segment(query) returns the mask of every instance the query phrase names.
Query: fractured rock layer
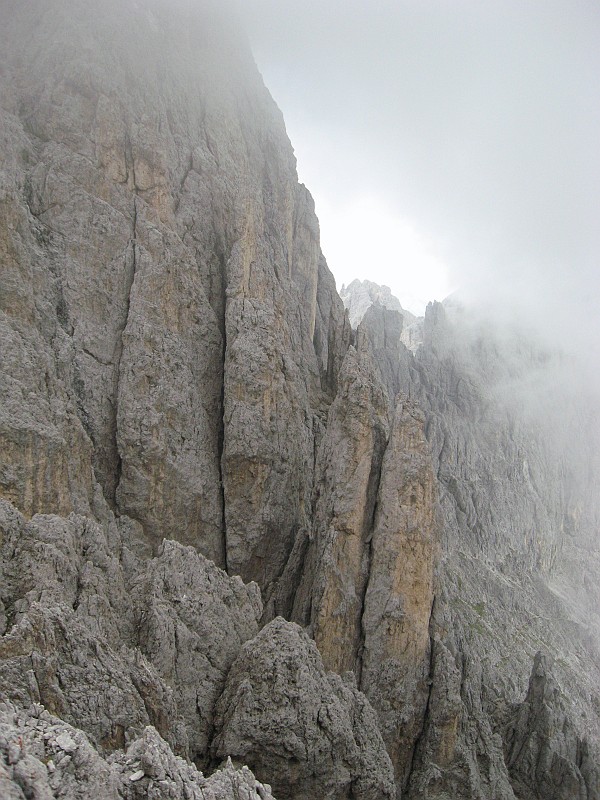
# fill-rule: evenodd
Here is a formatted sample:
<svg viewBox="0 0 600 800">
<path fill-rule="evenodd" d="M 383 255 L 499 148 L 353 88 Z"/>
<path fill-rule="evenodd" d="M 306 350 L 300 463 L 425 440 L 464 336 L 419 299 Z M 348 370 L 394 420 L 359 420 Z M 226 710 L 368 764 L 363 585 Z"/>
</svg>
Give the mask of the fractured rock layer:
<svg viewBox="0 0 600 800">
<path fill-rule="evenodd" d="M 395 796 L 392 766 L 377 726 L 377 717 L 364 696 L 350 683 L 344 683 L 338 675 L 326 672 L 316 646 L 297 625 L 276 617 L 258 636 L 243 647 L 228 676 L 226 688 L 217 706 L 217 734 L 214 744 L 216 756 L 230 755 L 243 763 L 248 763 L 258 776 L 268 775 L 277 797 L 305 800 L 318 797 L 373 800 Z"/>
<path fill-rule="evenodd" d="M 563 392 L 565 363 L 518 336 L 500 334 L 451 303 L 433 304 L 405 348 L 406 323 L 388 292 L 367 286 L 376 299 L 354 333 L 322 254 L 312 198 L 298 180 L 283 121 L 225 11 L 209 0 L 173 10 L 158 0 L 93 3 L 89 0 L 0 0 L 0 171 L 0 691 L 11 703 L 2 710 L 0 785 L 7 796 L 269 797 L 272 782 L 276 796 L 294 798 L 441 798 L 599 797 L 594 764 L 600 739 L 597 451 L 594 402 Z M 551 680 L 538 650 L 556 655 Z M 261 782 L 226 759 L 254 767 Z"/>
<path fill-rule="evenodd" d="M 32 797 L 62 797 L 75 800 L 93 797 L 97 800 L 133 800 L 140 797 L 157 800 L 266 800 L 273 797 L 269 788 L 256 780 L 248 768 L 234 769 L 230 761 L 207 779 L 191 765 L 173 754 L 166 743 L 152 727 L 146 727 L 141 736 L 130 744 L 126 751 L 105 760 L 95 750 L 82 732 L 69 726 L 38 705 L 34 705 L 26 712 L 4 703 L 0 708 L 0 789 L 7 800 L 21 800 Z"/>
</svg>

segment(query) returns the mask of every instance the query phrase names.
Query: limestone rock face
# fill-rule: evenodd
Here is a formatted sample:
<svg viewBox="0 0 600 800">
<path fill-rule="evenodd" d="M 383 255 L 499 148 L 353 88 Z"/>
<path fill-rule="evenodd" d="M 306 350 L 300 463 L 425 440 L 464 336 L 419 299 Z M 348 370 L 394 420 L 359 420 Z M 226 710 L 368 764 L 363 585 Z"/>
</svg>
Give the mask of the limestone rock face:
<svg viewBox="0 0 600 800">
<path fill-rule="evenodd" d="M 408 355 L 400 340 L 400 332 L 403 326 L 402 316 L 397 311 L 387 309 L 379 305 L 375 304 L 368 308 L 357 329 L 356 337 L 358 349 L 370 353 L 377 373 L 381 381 L 386 388 L 390 404 L 390 415 L 393 416 L 395 396 L 401 391 L 406 393 L 409 370 Z"/>
<path fill-rule="evenodd" d="M 412 322 L 388 291 L 370 284 L 350 285 L 366 301 L 355 331 L 319 248 L 319 231 L 312 198 L 298 180 L 284 124 L 224 6 L 212 0 L 172 5 L 160 0 L 0 0 L 0 692 L 3 697 L 0 790 L 9 797 L 270 797 L 269 782 L 281 798 L 511 799 L 533 797 L 598 799 L 597 756 L 600 734 L 598 405 L 567 360 L 450 302 L 430 305 L 424 320 Z M 536 652 L 555 655 L 553 680 Z M 253 766 L 263 784 L 223 760 Z"/>
<path fill-rule="evenodd" d="M 6 462 L 0 471 L 2 495 L 27 513 L 94 513 L 94 482 L 99 482 L 108 506 L 137 520 L 155 551 L 164 535 L 195 546 L 216 563 L 270 590 L 285 566 L 298 532 L 308 528 L 315 429 L 323 412 L 323 392 L 331 394 L 350 331 L 344 333 L 343 308 L 319 250 L 319 236 L 312 198 L 297 182 L 294 159 L 281 118 L 245 50 L 212 2 L 171 16 L 165 3 L 111 3 L 103 7 L 63 0 L 27 5 L 4 0 L 2 118 L 5 158 L 2 163 L 4 333 L 10 345 L 4 367 L 1 431 Z M 18 43 L 28 39 L 28 58 L 23 61 Z"/>
<path fill-rule="evenodd" d="M 436 304 L 427 309 L 424 344 L 413 359 L 410 393 L 425 411 L 427 437 L 433 453 L 442 522 L 442 546 L 431 631 L 434 643 L 432 670 L 433 680 L 425 725 L 416 753 L 407 796 L 428 797 L 520 796 L 522 791 L 505 757 L 506 716 L 512 706 L 523 702 L 536 652 L 542 643 L 548 654 L 562 654 L 556 667 L 563 693 L 569 696 L 569 718 L 581 740 L 588 735 L 598 744 L 597 694 L 600 678 L 597 669 L 597 612 L 593 610 L 598 550 L 594 534 L 599 506 L 587 478 L 597 470 L 587 439 L 595 440 L 594 414 L 577 369 L 516 332 L 498 329 L 457 306 Z M 531 764 L 524 768 L 531 788 L 541 783 Z M 569 769 L 579 769 L 571 751 Z"/>
<path fill-rule="evenodd" d="M 211 798 L 241 797 L 270 796 L 249 773 L 228 768 L 205 781 L 190 764 L 174 757 L 174 751 L 190 757 L 210 769 L 227 756 L 252 764 L 287 796 L 314 796 L 315 790 L 331 797 L 393 797 L 393 772 L 373 709 L 352 681 L 345 683 L 334 673 L 326 673 L 316 647 L 297 627 L 280 619 L 257 634 L 262 608 L 258 587 L 230 577 L 193 549 L 166 540 L 155 557 L 141 561 L 134 551 L 144 551 L 145 540 L 128 521 L 105 526 L 83 517 L 36 516 L 28 523 L 12 506 L 2 501 L 2 600 L 7 631 L 0 639 L 0 684 L 4 696 L 24 712 L 36 703 L 45 720 L 50 712 L 72 726 L 56 740 L 86 743 L 72 768 L 49 778 L 43 768 L 45 756 L 25 759 L 19 769 L 27 770 L 27 782 L 11 769 L 3 777 L 14 795 L 16 785 L 40 792 L 63 786 L 76 797 L 95 790 L 91 779 L 105 782 L 99 797 L 165 796 Z M 241 691 L 235 675 L 256 680 L 257 708 L 244 720 L 245 707 L 230 699 Z M 285 742 L 303 741 L 307 747 L 299 767 L 297 748 L 279 750 L 282 736 Z M 250 726 L 260 746 L 258 752 L 244 749 Z M 277 716 L 280 728 L 268 747 L 271 723 Z M 296 776 L 292 795 L 283 785 L 290 774 Z M 273 698 L 273 684 L 282 685 L 282 696 Z"/>
<path fill-rule="evenodd" d="M 383 736 L 394 765 L 398 782 L 403 787 L 408 779 L 415 746 L 423 725 L 429 691 L 431 648 L 430 618 L 434 601 L 434 569 L 438 558 L 439 530 L 434 473 L 424 435 L 424 415 L 414 403 L 400 400 L 397 405 L 389 443 L 383 459 L 371 548 L 370 576 L 365 595 L 363 621 L 364 637 L 361 685 L 378 713 Z"/>
<path fill-rule="evenodd" d="M 82 732 L 70 726 L 38 705 L 30 706 L 26 711 L 7 703 L 1 703 L 0 708 L 0 787 L 3 796 L 11 799 L 69 797 L 77 800 L 92 796 L 102 800 L 116 800 L 120 797 L 117 776 L 106 761 L 99 755 Z"/>
<path fill-rule="evenodd" d="M 417 683 L 406 691 L 396 675 L 382 691 L 367 667 L 370 658 L 383 675 L 384 639 L 368 650 L 369 605 L 366 601 L 361 623 L 365 643 L 361 683 L 375 707 L 396 769 L 407 768 L 398 781 L 408 798 L 485 797 L 512 798 L 541 784 L 531 757 L 523 769 L 526 777 L 516 778 L 506 758 L 506 710 L 523 701 L 534 656 L 542 641 L 552 654 L 561 653 L 559 669 L 562 691 L 570 697 L 569 725 L 575 725 L 577 742 L 591 734 L 597 753 L 598 731 L 598 709 L 598 617 L 594 605 L 598 551 L 597 543 L 598 503 L 588 476 L 597 473 L 594 409 L 577 368 L 517 332 L 499 328 L 450 301 L 428 307 L 422 345 L 413 355 L 391 334 L 396 312 L 371 304 L 357 329 L 357 348 L 371 354 L 374 382 L 385 385 L 389 397 L 399 391 L 411 397 L 424 411 L 422 452 L 432 454 L 434 494 L 439 497 L 441 542 L 438 571 L 429 572 L 436 602 L 429 627 L 421 625 L 430 661 L 423 660 Z M 399 487 L 410 470 L 401 466 L 388 485 L 382 469 L 377 512 L 390 497 L 390 517 L 400 519 L 401 499 L 391 500 L 390 487 Z M 380 568 L 371 557 L 369 587 L 390 581 L 395 554 L 403 551 L 400 537 Z M 577 747 L 565 750 L 564 774 L 579 774 Z M 406 591 L 420 571 L 408 560 L 402 572 L 402 591 Z M 551 760 L 541 758 L 549 785 L 559 780 L 550 767 Z M 391 463 L 400 464 L 408 449 L 404 442 Z M 416 700 L 411 724 L 402 714 L 411 713 L 407 697 Z M 411 632 L 407 652 L 419 639 Z M 394 755 L 393 729 L 400 742 Z M 429 563 L 421 554 L 416 565 Z M 401 737 L 413 726 L 407 741 Z"/>
<path fill-rule="evenodd" d="M 295 163 L 282 120 L 245 50 L 214 3 L 172 14 L 164 3 L 77 3 L 67 0 L 24 5 L 6 0 L 2 5 L 3 71 L 0 82 L 2 125 L 2 318 L 3 334 L 0 490 L 3 506 L 0 672 L 3 692 L 22 707 L 38 701 L 84 732 L 98 752 L 120 751 L 151 724 L 175 750 L 203 764 L 209 759 L 215 705 L 240 645 L 257 634 L 262 605 L 258 589 L 226 576 L 217 567 L 258 580 L 267 600 L 293 597 L 295 552 L 310 530 L 315 455 L 352 331 L 319 248 L 318 225 L 309 193 L 297 183 Z M 356 705 L 373 716 L 363 696 L 349 694 L 347 717 Z"/>
<path fill-rule="evenodd" d="M 137 622 L 138 646 L 163 679 L 174 691 L 179 713 L 185 722 L 189 743 L 189 753 L 197 764 L 205 764 L 213 728 L 213 716 L 215 704 L 223 689 L 228 671 L 242 644 L 257 633 L 262 607 L 259 590 L 255 583 L 246 587 L 238 577 L 232 579 L 192 548 L 184 548 L 173 542 L 164 542 L 162 550 L 132 588 L 131 597 Z"/>
<path fill-rule="evenodd" d="M 416 352 L 423 341 L 423 317 L 416 316 L 402 307 L 399 300 L 392 294 L 390 288 L 386 286 L 381 286 L 369 280 L 354 280 L 347 286 L 342 287 L 340 294 L 345 306 L 348 310 L 350 323 L 356 329 L 369 313 L 373 311 L 386 311 L 397 312 L 401 321 L 397 335 L 393 337 L 398 345 L 401 341 L 409 351 Z M 390 343 L 393 339 L 388 335 L 387 339 Z"/>
<path fill-rule="evenodd" d="M 393 770 L 377 727 L 377 718 L 366 700 L 350 682 L 346 683 L 336 674 L 326 672 L 316 646 L 297 625 L 276 617 L 258 636 L 243 647 L 230 672 L 225 690 L 218 704 L 214 753 L 221 758 L 228 756 L 249 764 L 259 777 L 267 774 L 277 796 L 283 798 L 358 798 L 369 799 L 395 797 Z"/>
<path fill-rule="evenodd" d="M 414 403 L 398 397 L 393 420 L 389 420 L 389 399 L 370 354 L 371 339 L 359 339 L 360 351 L 350 348 L 340 372 L 338 394 L 330 409 L 326 433 L 319 451 L 314 534 L 307 548 L 304 574 L 294 605 L 295 618 L 308 625 L 327 667 L 341 673 L 351 669 L 377 711 L 381 729 L 401 786 L 407 778 L 414 746 L 422 726 L 427 703 L 430 662 L 430 618 L 434 597 L 434 566 L 438 557 L 439 531 L 435 482 L 430 452 L 424 436 L 424 416 Z"/>
<path fill-rule="evenodd" d="M 349 319 L 352 327 L 356 328 L 363 318 L 365 314 L 372 305 L 378 305 L 386 309 L 399 312 L 403 318 L 404 325 L 409 325 L 415 321 L 416 316 L 402 308 L 400 302 L 391 292 L 389 287 L 380 285 L 368 280 L 362 281 L 355 279 L 347 286 L 342 287 L 340 294 L 345 306 L 349 311 Z"/>
<path fill-rule="evenodd" d="M 369 577 L 372 530 L 383 456 L 389 435 L 388 398 L 382 385 L 376 380 L 373 364 L 368 353 L 360 353 L 351 348 L 347 354 L 338 378 L 339 387 L 336 398 L 329 411 L 326 430 L 317 459 L 318 468 L 316 480 L 314 528 L 312 538 L 308 544 L 302 581 L 295 597 L 294 618 L 305 624 L 310 623 L 312 633 L 328 669 L 341 673 L 351 669 L 359 676 L 363 634 L 362 619 L 365 593 Z"/>
<path fill-rule="evenodd" d="M 139 738 L 132 742 L 126 752 L 104 760 L 94 749 L 84 734 L 50 714 L 41 705 L 33 705 L 25 712 L 5 703 L 0 706 L 0 786 L 2 797 L 11 800 L 64 797 L 70 800 L 84 800 L 92 797 L 98 800 L 133 800 L 137 798 L 185 800 L 266 800 L 273 797 L 269 787 L 258 782 L 247 767 L 237 771 L 230 762 L 207 779 L 192 765 L 174 755 L 167 744 L 152 727 L 147 727 Z"/>
<path fill-rule="evenodd" d="M 2 504 L 3 578 L 2 602 L 12 627 L 0 641 L 0 679 L 8 697 L 22 703 L 39 702 L 83 730 L 100 746 L 109 749 L 120 746 L 150 723 L 176 748 L 200 761 L 206 758 L 213 725 L 213 710 L 228 671 L 243 642 L 257 634 L 262 605 L 257 585 L 245 586 L 239 578 L 230 578 L 196 551 L 174 542 L 165 542 L 157 556 L 145 564 L 137 561 L 133 553 L 117 556 L 125 545 L 117 530 L 112 543 L 101 525 L 74 515 L 67 520 L 51 516 L 36 516 L 28 523 L 3 500 Z"/>
<path fill-rule="evenodd" d="M 178 749 L 187 750 L 186 735 L 177 723 L 176 705 L 172 693 L 139 652 L 125 650 L 123 644 L 133 644 L 133 621 L 127 597 L 123 566 L 112 552 L 106 532 L 97 522 L 73 515 L 68 519 L 36 516 L 28 524 L 16 510 L 3 501 L 1 518 L 3 575 L 2 600 L 9 629 L 0 640 L 0 681 L 5 696 L 26 706 L 33 702 L 41 703 L 54 713 L 87 732 L 100 747 L 113 748 L 148 724 L 154 724 Z M 120 538 L 115 526 L 111 532 L 117 542 Z"/>
<path fill-rule="evenodd" d="M 515 708 L 506 738 L 507 764 L 517 796 L 556 799 L 599 797 L 600 793 L 600 766 L 590 754 L 587 741 L 578 736 L 569 717 L 561 691 L 552 677 L 547 659 L 539 652 L 534 662 L 527 695 L 523 703 Z"/>
</svg>

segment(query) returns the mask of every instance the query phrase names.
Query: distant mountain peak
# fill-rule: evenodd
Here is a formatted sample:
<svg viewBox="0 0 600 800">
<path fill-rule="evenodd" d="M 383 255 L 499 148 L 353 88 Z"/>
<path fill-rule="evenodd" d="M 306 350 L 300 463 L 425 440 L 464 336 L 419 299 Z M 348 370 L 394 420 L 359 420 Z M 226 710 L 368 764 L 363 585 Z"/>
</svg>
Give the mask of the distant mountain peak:
<svg viewBox="0 0 600 800">
<path fill-rule="evenodd" d="M 340 292 L 341 299 L 349 313 L 349 318 L 352 328 L 357 328 L 369 308 L 373 305 L 379 305 L 387 309 L 399 312 L 403 319 L 401 340 L 409 350 L 416 350 L 422 341 L 423 318 L 415 315 L 403 308 L 398 298 L 392 294 L 390 287 L 367 280 L 354 279 L 348 286 L 343 285 Z"/>
</svg>

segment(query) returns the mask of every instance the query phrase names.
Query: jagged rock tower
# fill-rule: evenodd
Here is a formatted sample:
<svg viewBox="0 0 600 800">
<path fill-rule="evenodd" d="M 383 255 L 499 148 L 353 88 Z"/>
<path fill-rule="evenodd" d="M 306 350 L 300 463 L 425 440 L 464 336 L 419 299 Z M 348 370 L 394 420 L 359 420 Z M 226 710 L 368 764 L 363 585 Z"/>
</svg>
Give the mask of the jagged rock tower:
<svg viewBox="0 0 600 800">
<path fill-rule="evenodd" d="M 519 402 L 522 380 L 540 366 L 540 354 L 527 344 L 501 341 L 477 329 L 458 310 L 431 305 L 422 327 L 423 344 L 413 354 L 401 342 L 401 313 L 373 305 L 354 332 L 322 255 L 312 199 L 298 181 L 284 123 L 226 13 L 212 2 L 169 4 L 155 0 L 0 0 L 0 549 L 0 793 L 1 797 L 246 798 L 373 800 L 377 798 L 597 800 L 600 796 L 597 748 L 600 740 L 597 457 L 585 398 L 556 397 L 557 414 L 570 446 L 558 446 L 541 415 Z"/>
</svg>

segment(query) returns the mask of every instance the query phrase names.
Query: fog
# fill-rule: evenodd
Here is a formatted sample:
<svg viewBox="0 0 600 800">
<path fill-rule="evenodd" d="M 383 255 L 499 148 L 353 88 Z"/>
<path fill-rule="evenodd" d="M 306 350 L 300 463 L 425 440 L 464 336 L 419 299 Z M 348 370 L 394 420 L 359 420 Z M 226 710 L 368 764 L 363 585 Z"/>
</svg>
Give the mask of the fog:
<svg viewBox="0 0 600 800">
<path fill-rule="evenodd" d="M 505 0 L 501 3 L 439 0 L 326 0 L 247 0 L 239 6 L 263 76 L 285 116 L 299 162 L 300 175 L 314 174 L 317 185 L 309 185 L 319 206 L 342 204 L 350 197 L 373 196 L 401 220 L 410 220 L 448 270 L 448 284 L 458 287 L 463 298 L 504 316 L 525 319 L 552 341 L 595 358 L 600 344 L 600 225 L 597 217 L 600 198 L 600 6 L 588 0 Z M 391 273 L 388 282 L 402 300 L 401 276 Z M 365 264 L 365 273 L 353 277 L 373 277 L 372 265 Z"/>
</svg>

